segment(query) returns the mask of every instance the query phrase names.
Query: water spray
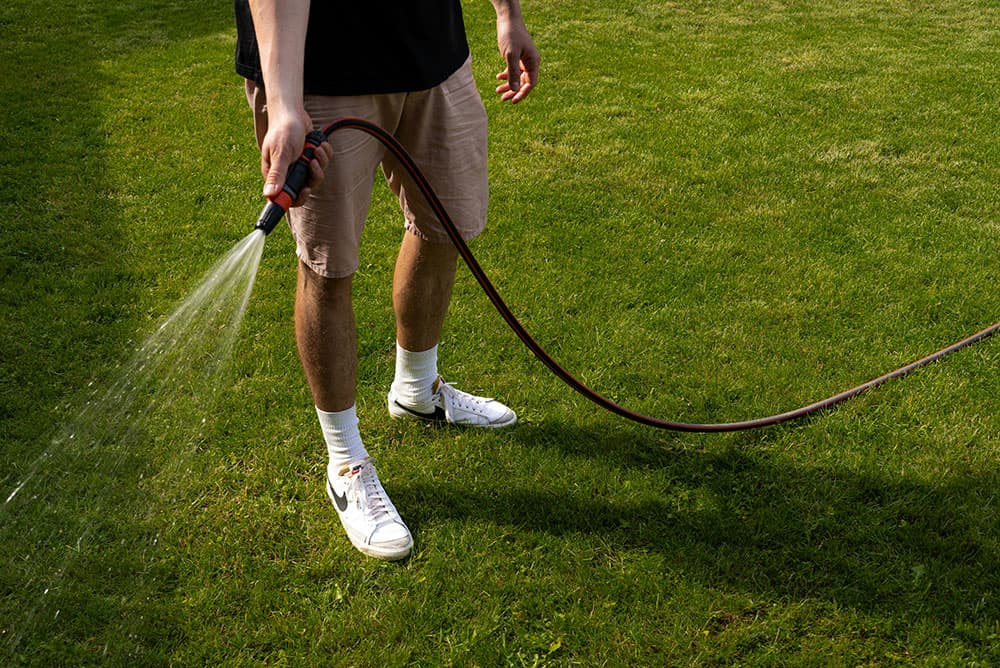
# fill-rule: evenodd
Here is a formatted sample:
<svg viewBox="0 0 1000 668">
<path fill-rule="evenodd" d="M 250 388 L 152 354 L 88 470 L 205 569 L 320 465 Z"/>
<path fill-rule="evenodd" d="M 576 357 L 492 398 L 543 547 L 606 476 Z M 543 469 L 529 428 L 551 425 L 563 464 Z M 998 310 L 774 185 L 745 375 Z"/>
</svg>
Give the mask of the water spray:
<svg viewBox="0 0 1000 668">
<path fill-rule="evenodd" d="M 573 376 L 553 359 L 534 339 L 514 315 L 477 261 L 426 178 L 398 140 L 380 126 L 360 118 L 345 117 L 334 121 L 321 130 L 308 134 L 302 153 L 290 168 L 282 192 L 268 202 L 255 226 L 268 234 L 285 214 L 299 194 L 307 179 L 309 164 L 319 146 L 338 130 L 351 128 L 365 132 L 379 141 L 396 158 L 411 177 L 440 222 L 465 263 L 503 319 L 531 352 L 563 382 L 598 406 L 627 419 L 655 428 L 688 432 L 723 432 L 753 429 L 801 418 L 832 407 L 890 380 L 904 376 L 914 370 L 987 338 L 1000 330 L 1000 321 L 959 341 L 888 373 L 827 398 L 790 411 L 759 418 L 727 423 L 689 423 L 661 419 L 634 412 L 604 397 Z"/>
</svg>

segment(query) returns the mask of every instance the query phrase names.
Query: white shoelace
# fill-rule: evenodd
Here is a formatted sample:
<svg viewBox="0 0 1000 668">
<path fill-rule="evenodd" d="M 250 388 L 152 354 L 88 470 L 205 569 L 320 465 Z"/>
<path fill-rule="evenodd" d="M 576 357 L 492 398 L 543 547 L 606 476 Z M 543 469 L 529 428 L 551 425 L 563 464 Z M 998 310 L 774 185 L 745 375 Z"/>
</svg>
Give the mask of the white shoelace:
<svg viewBox="0 0 1000 668">
<path fill-rule="evenodd" d="M 349 488 L 355 501 L 362 511 L 365 517 L 377 527 L 387 522 L 395 521 L 394 513 L 388 503 L 388 499 L 381 484 L 376 475 L 371 461 L 367 460 L 350 473 L 352 477 Z"/>
<path fill-rule="evenodd" d="M 466 410 L 475 410 L 488 403 L 495 400 L 492 398 L 480 397 L 464 392 L 453 387 L 442 379 L 439 383 L 438 391 L 446 400 L 448 404 Z"/>
</svg>

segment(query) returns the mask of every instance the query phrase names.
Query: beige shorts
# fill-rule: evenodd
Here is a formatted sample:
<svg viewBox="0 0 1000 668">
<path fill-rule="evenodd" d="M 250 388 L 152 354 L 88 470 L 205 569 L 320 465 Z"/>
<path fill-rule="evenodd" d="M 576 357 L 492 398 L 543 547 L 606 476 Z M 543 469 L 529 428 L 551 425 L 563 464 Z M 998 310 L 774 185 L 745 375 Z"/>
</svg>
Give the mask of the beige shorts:
<svg viewBox="0 0 1000 668">
<path fill-rule="evenodd" d="M 438 87 L 419 92 L 356 96 L 305 96 L 305 107 L 318 129 L 343 116 L 361 117 L 375 123 L 393 134 L 410 154 L 439 197 L 465 241 L 477 236 L 485 226 L 488 195 L 486 113 L 472 75 L 470 60 Z M 378 140 L 355 128 L 336 131 L 330 139 L 334 153 L 321 185 L 313 189 L 305 205 L 291 209 L 288 216 L 300 259 L 319 275 L 334 278 L 351 276 L 358 268 L 360 242 L 371 199 L 376 168 L 380 165 L 390 187 L 399 199 L 407 231 L 434 243 L 450 243 L 447 234 L 407 174 Z M 268 124 L 264 90 L 248 80 L 247 97 L 252 108 L 258 145 L 263 138 Z"/>
</svg>

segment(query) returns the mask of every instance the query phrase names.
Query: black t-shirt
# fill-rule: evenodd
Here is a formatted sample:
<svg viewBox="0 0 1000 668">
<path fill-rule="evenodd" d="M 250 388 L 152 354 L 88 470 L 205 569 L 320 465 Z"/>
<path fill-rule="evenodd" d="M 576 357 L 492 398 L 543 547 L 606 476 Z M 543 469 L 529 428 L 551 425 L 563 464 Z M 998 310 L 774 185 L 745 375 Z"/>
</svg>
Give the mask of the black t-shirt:
<svg viewBox="0 0 1000 668">
<path fill-rule="evenodd" d="M 304 88 L 307 94 L 330 95 L 357 95 L 415 91 L 431 88 L 444 81 L 462 65 L 469 54 L 460 0 L 365 0 L 361 2 L 337 3 L 327 0 L 314 0 L 311 4 L 305 49 Z M 246 78 L 261 82 L 262 78 L 258 49 L 248 0 L 234 0 L 237 30 L 236 71 Z"/>
</svg>

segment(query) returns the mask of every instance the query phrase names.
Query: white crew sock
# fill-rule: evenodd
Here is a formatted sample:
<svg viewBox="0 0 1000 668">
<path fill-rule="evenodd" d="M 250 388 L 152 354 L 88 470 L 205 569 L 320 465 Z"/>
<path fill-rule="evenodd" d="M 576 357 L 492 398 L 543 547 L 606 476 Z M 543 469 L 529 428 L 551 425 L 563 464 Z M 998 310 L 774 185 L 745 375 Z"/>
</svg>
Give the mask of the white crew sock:
<svg viewBox="0 0 1000 668">
<path fill-rule="evenodd" d="M 361 438 L 358 418 L 356 412 L 356 404 L 345 410 L 334 412 L 327 412 L 316 408 L 317 413 L 329 454 L 329 463 L 328 470 L 331 476 L 336 476 L 343 465 L 350 463 L 358 463 L 365 459 L 368 455 Z"/>
<path fill-rule="evenodd" d="M 392 387 L 398 401 L 408 408 L 425 412 L 433 412 L 433 387 L 438 376 L 437 365 L 438 345 L 426 351 L 412 352 L 403 348 L 396 342 L 395 376 Z"/>
</svg>

